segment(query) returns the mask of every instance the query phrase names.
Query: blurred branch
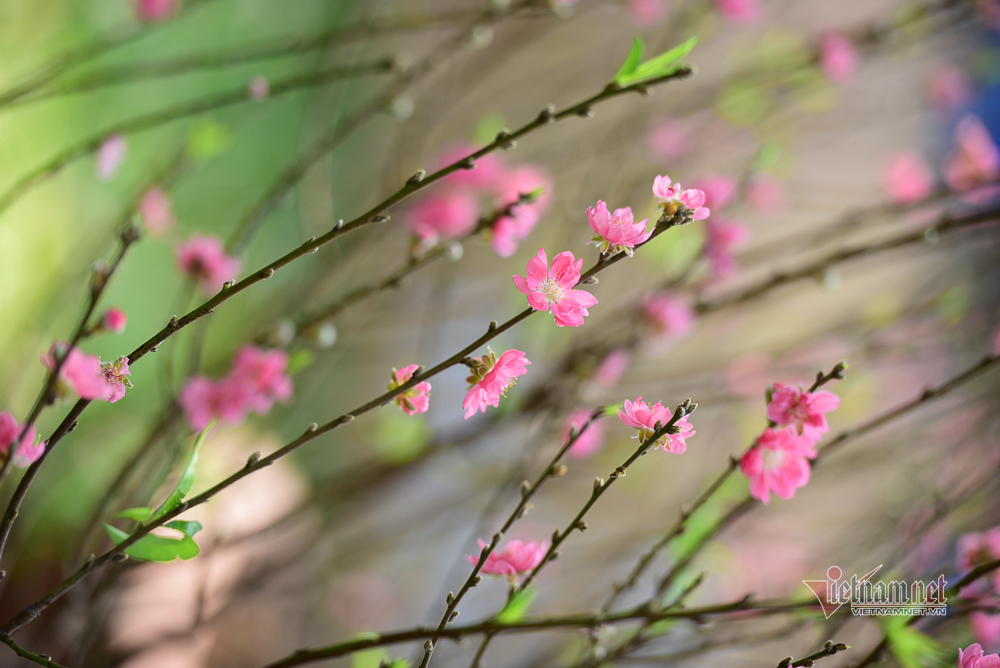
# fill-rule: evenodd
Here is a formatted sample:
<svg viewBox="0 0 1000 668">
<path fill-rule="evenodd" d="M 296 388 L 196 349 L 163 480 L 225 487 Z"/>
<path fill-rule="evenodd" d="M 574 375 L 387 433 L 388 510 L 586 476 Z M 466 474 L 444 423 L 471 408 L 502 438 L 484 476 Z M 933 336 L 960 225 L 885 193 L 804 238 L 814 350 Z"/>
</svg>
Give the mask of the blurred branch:
<svg viewBox="0 0 1000 668">
<path fill-rule="evenodd" d="M 842 651 L 844 651 L 851 648 L 844 643 L 834 643 L 828 640 L 822 650 L 801 659 L 793 661 L 791 656 L 778 663 L 777 668 L 811 668 L 815 661 L 832 656 Z"/>
<path fill-rule="evenodd" d="M 0 634 L 0 642 L 6 645 L 19 656 L 40 665 L 50 668 L 67 668 L 60 664 L 56 663 L 47 655 L 36 654 L 20 646 L 7 634 Z"/>
<path fill-rule="evenodd" d="M 20 178 L 0 195 L 0 215 L 16 201 L 38 183 L 51 176 L 73 161 L 96 151 L 108 137 L 118 134 L 130 134 L 150 129 L 188 117 L 245 102 L 257 101 L 247 85 L 226 92 L 136 117 L 117 123 L 74 144 Z M 386 57 L 375 61 L 355 66 L 340 66 L 306 74 L 289 77 L 276 82 L 271 86 L 269 98 L 304 88 L 321 85 L 343 78 L 390 72 L 394 62 Z"/>
</svg>

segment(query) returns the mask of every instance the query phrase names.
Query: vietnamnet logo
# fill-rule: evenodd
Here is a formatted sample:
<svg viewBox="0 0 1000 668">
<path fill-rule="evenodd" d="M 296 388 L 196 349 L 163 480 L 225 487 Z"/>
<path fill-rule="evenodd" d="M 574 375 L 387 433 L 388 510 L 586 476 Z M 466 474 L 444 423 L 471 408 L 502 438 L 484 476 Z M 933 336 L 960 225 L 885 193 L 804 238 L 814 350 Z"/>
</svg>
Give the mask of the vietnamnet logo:
<svg viewBox="0 0 1000 668">
<path fill-rule="evenodd" d="M 844 577 L 843 571 L 837 566 L 832 566 L 827 570 L 827 580 L 803 580 L 804 584 L 815 594 L 827 619 L 843 605 L 849 604 L 853 614 L 861 616 L 908 615 L 933 615 L 942 616 L 946 614 L 947 604 L 944 594 L 947 582 L 942 574 L 934 581 L 914 581 L 910 583 L 894 580 L 888 583 L 872 580 L 883 565 L 879 566 L 863 576 L 853 575 L 849 578 Z"/>
</svg>

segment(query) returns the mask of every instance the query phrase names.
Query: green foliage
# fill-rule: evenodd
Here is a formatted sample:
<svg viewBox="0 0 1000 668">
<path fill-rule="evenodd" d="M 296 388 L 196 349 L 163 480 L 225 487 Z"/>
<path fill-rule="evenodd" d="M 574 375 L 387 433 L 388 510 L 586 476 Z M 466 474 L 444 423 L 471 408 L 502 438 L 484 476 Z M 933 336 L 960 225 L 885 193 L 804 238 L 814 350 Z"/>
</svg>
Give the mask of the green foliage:
<svg viewBox="0 0 1000 668">
<path fill-rule="evenodd" d="M 188 149 L 193 156 L 200 160 L 207 160 L 224 152 L 231 142 L 231 133 L 227 127 L 207 119 L 196 121 L 191 127 L 188 137 Z"/>
<path fill-rule="evenodd" d="M 499 114 L 490 114 L 481 119 L 474 130 L 473 139 L 477 144 L 484 145 L 492 143 L 495 139 L 497 134 L 506 127 L 506 122 L 503 116 Z"/>
<path fill-rule="evenodd" d="M 316 356 L 310 349 L 302 348 L 291 353 L 288 363 L 286 371 L 288 375 L 293 375 L 313 365 L 316 360 Z"/>
<path fill-rule="evenodd" d="M 890 649 L 900 663 L 905 668 L 928 668 L 946 665 L 948 657 L 948 653 L 942 644 L 908 625 L 910 618 L 905 616 L 892 616 L 883 618 L 876 618 L 883 627 Z"/>
<path fill-rule="evenodd" d="M 516 592 L 514 596 L 509 599 L 499 614 L 495 617 L 495 621 L 505 624 L 514 623 L 518 622 L 523 619 L 537 595 L 537 587 L 530 586 L 527 588 Z"/>
<path fill-rule="evenodd" d="M 389 463 L 398 465 L 411 461 L 421 453 L 430 439 L 430 431 L 424 418 L 419 415 L 410 416 L 398 410 L 384 410 L 378 414 L 377 421 L 369 437 L 381 459 Z"/>
<path fill-rule="evenodd" d="M 684 66 L 682 59 L 693 49 L 697 42 L 697 38 L 693 37 L 682 44 L 642 63 L 644 47 L 642 39 L 637 36 L 625 61 L 615 77 L 613 82 L 623 86 L 627 86 L 644 81 L 670 75 Z"/>
</svg>

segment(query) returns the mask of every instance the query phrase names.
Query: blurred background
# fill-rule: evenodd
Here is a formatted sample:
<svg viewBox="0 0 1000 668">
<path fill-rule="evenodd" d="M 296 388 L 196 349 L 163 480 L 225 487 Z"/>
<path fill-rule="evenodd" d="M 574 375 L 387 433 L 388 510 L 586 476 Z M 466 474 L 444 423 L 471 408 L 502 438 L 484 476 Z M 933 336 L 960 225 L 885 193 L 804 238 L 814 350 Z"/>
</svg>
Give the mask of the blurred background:
<svg viewBox="0 0 1000 668">
<path fill-rule="evenodd" d="M 493 350 L 522 349 L 533 363 L 495 410 L 463 420 L 466 368 L 456 367 L 434 378 L 430 412 L 409 416 L 390 404 L 320 438 L 183 516 L 202 521 L 201 555 L 189 561 L 114 564 L 83 582 L 14 639 L 71 667 L 261 666 L 301 647 L 329 644 L 365 632 L 438 623 L 447 593 L 462 586 L 478 538 L 489 539 L 516 505 L 521 480 L 533 480 L 561 446 L 572 413 L 642 397 L 674 407 L 688 397 L 699 404 L 686 454 L 650 453 L 607 493 L 541 576 L 532 616 L 594 610 L 706 485 L 765 428 L 765 389 L 773 382 L 810 384 L 818 371 L 848 359 L 847 378 L 826 387 L 841 396 L 828 439 L 909 401 L 995 352 L 1000 307 L 997 229 L 987 223 L 939 233 L 928 226 L 992 208 L 1000 166 L 992 137 L 1000 137 L 1000 2 L 646 0 L 562 2 L 235 0 L 5 0 L 0 5 L 0 408 L 23 420 L 46 378 L 37 356 L 70 334 L 83 308 L 92 265 L 111 256 L 121 226 L 141 208 L 146 228 L 112 279 L 103 302 L 126 311 L 126 331 L 92 337 L 81 347 L 108 360 L 127 353 L 206 297 L 179 269 L 174 251 L 194 233 L 219 237 L 247 274 L 390 196 L 419 168 L 431 170 L 530 120 L 548 103 L 562 108 L 601 90 L 615 75 L 638 34 L 653 55 L 696 35 L 692 76 L 596 105 L 593 118 L 573 118 L 538 130 L 495 159 L 498 170 L 531 167 L 543 191 L 539 223 L 507 258 L 480 232 L 431 250 L 412 235 L 422 202 L 451 186 L 443 183 L 391 209 L 392 220 L 345 235 L 222 305 L 135 366 L 123 401 L 94 403 L 37 475 L 4 553 L 0 608 L 4 622 L 111 544 L 99 525 L 123 508 L 159 503 L 173 485 L 194 437 L 176 398 L 191 376 L 223 377 L 238 349 L 249 343 L 287 350 L 295 395 L 266 414 L 214 428 L 200 455 L 195 493 L 239 469 L 254 450 L 266 453 L 383 392 L 394 367 L 436 364 L 526 305 L 510 280 L 540 248 L 596 260 L 585 210 L 599 200 L 656 219 L 650 185 L 658 173 L 706 191 L 713 217 L 739 229 L 721 267 L 705 222 L 668 231 L 587 287 L 600 301 L 581 328 L 556 328 L 548 314 L 530 318 L 492 343 Z M 903 578 L 955 576 L 956 539 L 999 523 L 997 382 L 994 371 L 831 452 L 792 500 L 759 504 L 718 532 L 695 557 L 683 582 L 705 572 L 688 605 L 803 595 L 802 579 L 823 578 L 829 565 L 864 574 L 879 564 Z M 856 617 L 831 628 L 813 613 L 701 623 L 677 622 L 614 663 L 657 665 L 709 660 L 761 667 L 817 650 L 828 637 L 859 649 L 827 660 L 831 667 L 855 662 L 882 637 L 878 623 Z M 595 476 L 605 477 L 632 453 L 631 430 L 610 416 L 590 451 L 569 457 L 566 476 L 547 482 L 506 539 L 545 541 L 586 502 Z M 578 666 L 592 635 L 572 629 L 495 638 L 481 661 L 490 666 Z M 746 494 L 746 479 L 737 473 L 617 606 L 644 602 L 660 576 Z M 1000 650 L 1000 623 L 956 614 L 924 628 L 949 648 L 975 641 Z M 489 577 L 461 604 L 462 621 L 486 618 L 504 606 L 507 582 Z M 419 662 L 421 642 L 328 662 L 366 668 L 399 656 Z M 469 666 L 479 638 L 439 646 L 436 665 Z M 72 405 L 64 399 L 40 415 L 39 432 L 46 439 Z M 365 293 L 413 258 L 430 258 L 392 286 Z M 682 313 L 657 317 L 648 306 L 652 294 L 670 295 Z M 628 630 L 599 631 L 600 644 L 615 647 Z M 489 216 L 498 201 L 480 197 L 476 215 Z M 0 666 L 33 665 L 4 650 Z M 0 492 L 9 498 L 22 471 L 16 469 Z"/>
</svg>

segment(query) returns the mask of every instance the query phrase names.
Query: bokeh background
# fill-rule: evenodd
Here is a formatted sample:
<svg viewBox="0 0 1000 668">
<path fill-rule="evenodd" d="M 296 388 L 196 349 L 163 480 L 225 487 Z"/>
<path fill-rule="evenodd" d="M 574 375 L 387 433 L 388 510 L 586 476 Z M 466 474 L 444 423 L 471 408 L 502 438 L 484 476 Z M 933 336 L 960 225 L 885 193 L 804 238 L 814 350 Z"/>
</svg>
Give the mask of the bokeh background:
<svg viewBox="0 0 1000 668">
<path fill-rule="evenodd" d="M 294 360 L 294 401 L 236 427 L 216 427 L 202 452 L 195 492 L 236 471 L 253 451 L 267 452 L 384 391 L 392 366 L 437 363 L 525 305 L 510 279 L 540 247 L 595 260 L 584 210 L 598 199 L 650 216 L 652 178 L 665 173 L 689 186 L 717 174 L 739 183 L 734 201 L 716 214 L 745 223 L 751 235 L 730 278 L 712 278 L 699 255 L 705 229 L 698 223 L 669 233 L 604 274 L 590 290 L 601 300 L 581 329 L 556 328 L 548 316 L 533 317 L 495 342 L 494 350 L 523 349 L 534 364 L 495 411 L 463 421 L 464 368 L 435 377 L 430 412 L 410 417 L 390 404 L 312 443 L 184 516 L 202 521 L 201 557 L 171 564 L 118 563 L 82 584 L 15 638 L 71 666 L 258 666 L 308 645 L 328 644 L 361 632 L 437 623 L 446 593 L 465 580 L 477 539 L 490 537 L 515 505 L 521 479 L 532 479 L 562 443 L 568 413 L 641 396 L 673 406 L 689 397 L 699 403 L 687 454 L 651 453 L 610 490 L 539 580 L 533 615 L 593 610 L 708 481 L 765 426 L 764 389 L 772 382 L 809 383 L 817 372 L 847 358 L 847 379 L 829 386 L 843 401 L 831 418 L 832 436 L 906 402 L 992 352 L 1000 315 L 996 229 L 986 225 L 823 266 L 808 277 L 717 309 L 703 306 L 842 249 L 864 247 L 991 204 L 949 191 L 943 177 L 959 120 L 972 112 L 1000 137 L 1000 49 L 993 29 L 998 11 L 992 2 L 799 2 L 763 0 L 755 20 L 735 20 L 731 3 L 700 0 L 490 4 L 474 1 L 189 0 L 165 21 L 144 21 L 125 0 L 5 0 L 0 7 L 0 90 L 48 78 L 22 97 L 0 101 L 0 191 L 16 193 L 0 214 L 0 407 L 23 418 L 45 379 L 38 355 L 71 331 L 81 311 L 92 263 L 111 254 L 118 231 L 150 186 L 168 193 L 175 225 L 132 248 L 104 298 L 129 314 L 126 332 L 89 339 L 83 349 L 107 359 L 126 353 L 203 299 L 177 268 L 173 249 L 195 231 L 230 241 L 247 273 L 384 199 L 418 168 L 435 168 L 446 149 L 489 142 L 499 129 L 527 123 L 545 104 L 567 106 L 611 81 L 637 34 L 654 54 L 695 35 L 694 76 L 598 105 L 593 118 L 566 120 L 528 136 L 501 158 L 510 166 L 533 164 L 551 177 L 548 212 L 512 258 L 500 258 L 479 235 L 403 280 L 288 338 L 287 323 L 391 272 L 412 250 L 405 202 L 392 210 L 392 221 L 348 234 L 228 302 L 135 366 L 125 400 L 94 405 L 38 474 L 4 555 L 0 608 L 5 621 L 110 543 L 97 524 L 119 509 L 162 498 L 193 438 L 173 400 L 189 375 L 223 375 L 236 349 L 250 341 L 282 345 Z M 908 578 L 954 573 L 956 538 L 997 524 L 997 380 L 994 372 L 836 451 L 792 499 L 759 506 L 716 536 L 689 570 L 707 574 L 690 605 L 803 594 L 802 578 L 821 578 L 831 564 L 862 574 L 879 564 Z M 814 651 L 832 632 L 812 615 L 700 624 L 679 622 L 624 664 L 712 661 L 762 667 Z M 605 476 L 633 452 L 629 429 L 610 417 L 601 448 L 546 486 L 507 538 L 544 541 L 586 501 L 594 476 Z M 638 336 L 625 374 L 610 387 L 588 380 L 597 352 L 647 331 L 623 315 L 665 282 L 704 311 L 684 338 Z M 578 630 L 496 638 L 483 661 L 495 666 L 574 665 L 588 637 Z M 885 172 L 900 150 L 920 154 L 934 172 L 932 191 L 915 206 L 895 203 Z M 854 73 L 837 82 L 822 68 L 820 43 L 829 31 L 850 38 L 858 55 Z M 507 583 L 490 579 L 472 591 L 460 608 L 463 621 L 484 618 L 503 607 Z M 393 67 L 276 93 L 282 79 L 387 62 Z M 128 149 L 114 177 L 103 181 L 95 168 L 96 148 L 119 131 Z M 877 623 L 850 619 L 831 637 L 865 651 L 882 637 Z M 240 94 L 263 76 L 273 94 L 189 114 L 183 106 Z M 699 520 L 702 529 L 746 491 L 746 480 L 737 474 Z M 396 656 L 420 658 L 418 643 L 329 663 L 364 668 Z M 960 615 L 932 629 L 949 647 L 973 641 L 976 632 Z M 681 540 L 621 604 L 644 601 L 659 574 L 686 549 Z M 439 646 L 437 665 L 469 665 L 477 642 Z M 64 400 L 42 414 L 39 430 L 45 438 L 70 407 Z M 434 66 L 417 78 L 407 74 L 430 55 Z M 4 652 L 0 665 L 32 665 Z M 858 654 L 826 660 L 845 666 Z"/>
</svg>

